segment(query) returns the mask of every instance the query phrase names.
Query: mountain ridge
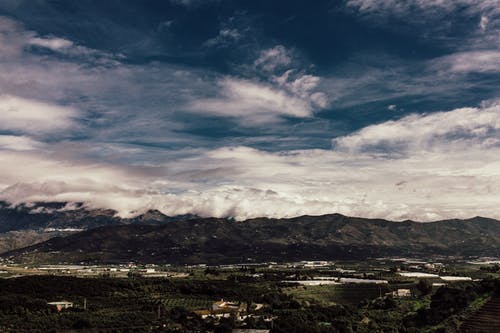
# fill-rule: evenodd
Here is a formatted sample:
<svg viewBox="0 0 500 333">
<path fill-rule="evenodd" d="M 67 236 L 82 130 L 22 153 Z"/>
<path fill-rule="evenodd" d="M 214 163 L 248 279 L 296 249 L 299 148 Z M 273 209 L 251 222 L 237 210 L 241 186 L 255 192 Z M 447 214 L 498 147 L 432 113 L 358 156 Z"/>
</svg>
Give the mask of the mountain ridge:
<svg viewBox="0 0 500 333">
<path fill-rule="evenodd" d="M 48 228 L 74 228 L 89 229 L 101 226 L 110 225 L 135 224 L 159 224 L 182 219 L 187 219 L 196 218 L 197 216 L 188 214 L 176 216 L 169 216 L 164 214 L 157 210 L 150 210 L 131 218 L 122 218 L 118 216 L 116 211 L 111 209 L 92 209 L 86 208 L 82 203 L 76 203 L 66 209 L 68 203 L 62 202 L 39 203 L 11 205 L 4 201 L 0 201 L 0 233 L 23 230 L 38 230 Z"/>
<path fill-rule="evenodd" d="M 107 263 L 105 262 L 129 262 L 189 264 L 200 263 L 227 263 L 261 261 L 352 259 L 387 256 L 423 256 L 432 255 L 455 256 L 500 256 L 500 220 L 478 217 L 463 220 L 455 219 L 424 223 L 409 221 L 393 222 L 382 219 L 367 219 L 336 214 L 316 216 L 303 216 L 286 219 L 258 218 L 241 221 L 217 218 L 197 218 L 183 219 L 155 225 L 143 223 L 136 223 L 102 226 L 63 237 L 57 237 L 41 243 L 6 253 L 4 256 L 26 261 Z"/>
<path fill-rule="evenodd" d="M 121 218 L 117 216 L 117 212 L 111 209 L 88 209 L 81 203 L 51 202 L 39 202 L 14 205 L 4 201 L 0 201 L 0 253 L 35 244 L 49 239 L 56 236 L 65 236 L 80 231 L 105 226 L 131 224 L 160 224 L 183 219 L 195 218 L 194 214 L 171 217 L 154 210 L 147 211 L 132 218 Z"/>
</svg>

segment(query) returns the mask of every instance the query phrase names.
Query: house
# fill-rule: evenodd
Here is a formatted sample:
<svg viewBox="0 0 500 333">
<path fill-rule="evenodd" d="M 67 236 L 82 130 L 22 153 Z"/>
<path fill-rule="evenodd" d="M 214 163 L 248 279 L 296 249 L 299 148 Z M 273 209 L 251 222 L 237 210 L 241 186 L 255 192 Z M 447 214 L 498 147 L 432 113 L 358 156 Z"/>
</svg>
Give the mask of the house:
<svg viewBox="0 0 500 333">
<path fill-rule="evenodd" d="M 239 312 L 244 310 L 245 308 L 242 303 L 231 302 L 225 301 L 222 298 L 221 300 L 213 303 L 212 307 L 212 311 L 218 311 L 235 312 Z"/>
<path fill-rule="evenodd" d="M 71 308 L 73 307 L 73 303 L 72 302 L 64 301 L 57 301 L 55 302 L 49 302 L 46 304 L 53 306 L 55 306 L 58 312 L 63 311 L 61 310 Z"/>
<path fill-rule="evenodd" d="M 395 297 L 410 297 L 412 296 L 411 291 L 410 289 L 397 289 L 397 290 L 392 292 L 392 296 Z"/>
<path fill-rule="evenodd" d="M 425 265 L 424 263 L 424 268 L 428 270 L 432 270 L 436 269 L 436 268 L 435 264 L 431 263 L 426 263 Z"/>
<path fill-rule="evenodd" d="M 201 317 L 203 319 L 205 319 L 211 316 L 212 314 L 213 313 L 209 310 L 203 309 L 205 310 L 198 310 L 194 311 L 194 313 Z"/>
<path fill-rule="evenodd" d="M 246 313 L 246 303 L 229 302 L 222 299 L 221 300 L 213 303 L 212 305 L 212 309 L 208 310 L 209 309 L 197 310 L 193 312 L 198 315 L 203 319 L 205 319 L 209 317 L 226 318 L 233 316 L 239 317 L 241 313 Z"/>
</svg>

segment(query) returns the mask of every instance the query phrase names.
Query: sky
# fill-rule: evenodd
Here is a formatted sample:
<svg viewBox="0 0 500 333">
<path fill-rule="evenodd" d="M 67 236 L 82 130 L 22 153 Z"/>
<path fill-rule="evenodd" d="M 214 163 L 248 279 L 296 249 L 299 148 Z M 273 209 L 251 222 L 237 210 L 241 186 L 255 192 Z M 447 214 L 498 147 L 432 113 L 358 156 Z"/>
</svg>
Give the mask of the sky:
<svg viewBox="0 0 500 333">
<path fill-rule="evenodd" d="M 263 216 L 282 217 L 336 213 L 362 217 L 425 221 L 480 216 L 500 218 L 500 0 L 317 0 L 313 1 L 249 0 L 0 0 L 0 199 L 15 204 L 43 201 L 82 202 L 89 208 L 112 208 L 125 218 L 155 208 L 168 215 L 190 214 L 243 219 Z"/>
</svg>

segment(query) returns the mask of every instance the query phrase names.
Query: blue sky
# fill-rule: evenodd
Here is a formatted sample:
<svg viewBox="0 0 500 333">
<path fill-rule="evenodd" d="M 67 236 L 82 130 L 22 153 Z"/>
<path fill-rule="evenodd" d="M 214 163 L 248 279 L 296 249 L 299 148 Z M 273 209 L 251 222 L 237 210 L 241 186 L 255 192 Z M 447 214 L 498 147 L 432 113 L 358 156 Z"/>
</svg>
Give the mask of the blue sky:
<svg viewBox="0 0 500 333">
<path fill-rule="evenodd" d="M 205 216 L 229 216 L 241 219 L 258 216 L 284 217 L 305 214 L 341 213 L 358 216 L 424 220 L 482 215 L 500 218 L 500 163 L 499 159 L 500 119 L 500 0 L 429 0 L 259 1 L 192 0 L 92 1 L 5 0 L 0 3 L 0 159 L 0 198 L 11 202 L 54 201 L 84 202 L 90 207 L 115 208 L 123 217 L 156 208 L 169 215 L 193 213 Z"/>
</svg>

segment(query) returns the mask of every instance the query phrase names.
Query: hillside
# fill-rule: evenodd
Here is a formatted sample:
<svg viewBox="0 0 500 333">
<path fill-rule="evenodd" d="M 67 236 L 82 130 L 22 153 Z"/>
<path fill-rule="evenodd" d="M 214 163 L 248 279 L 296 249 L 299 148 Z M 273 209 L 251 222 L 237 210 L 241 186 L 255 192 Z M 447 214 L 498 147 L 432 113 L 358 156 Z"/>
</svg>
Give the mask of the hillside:
<svg viewBox="0 0 500 333">
<path fill-rule="evenodd" d="M 67 203 L 51 202 L 53 203 L 37 203 L 30 205 L 22 205 L 12 206 L 5 202 L 0 201 L 0 234 L 11 231 L 28 230 L 57 229 L 89 229 L 103 226 L 129 224 L 159 224 L 182 219 L 187 219 L 195 217 L 189 215 L 185 216 L 169 217 L 156 210 L 149 211 L 134 218 L 124 219 L 116 216 L 116 211 L 109 209 L 88 209 L 81 204 L 77 204 L 67 207 Z"/>
<path fill-rule="evenodd" d="M 66 236 L 79 231 L 105 226 L 111 226 L 129 224 L 146 224 L 150 225 L 166 223 L 183 219 L 189 219 L 194 217 L 189 215 L 185 216 L 169 217 L 158 211 L 149 211 L 134 218 L 128 219 L 118 218 L 114 210 L 106 209 L 88 209 L 80 204 L 75 204 L 68 208 L 66 203 L 53 202 L 49 203 L 36 203 L 28 205 L 23 205 L 12 206 L 5 202 L 0 201 L 0 253 L 35 244 L 57 236 Z"/>
<path fill-rule="evenodd" d="M 36 245 L 4 254 L 20 260 L 55 262 L 122 262 L 135 261 L 149 263 L 236 263 L 248 261 L 271 261 L 325 259 L 355 259 L 394 255 L 400 256 L 437 255 L 482 256 L 500 256 L 500 221 L 478 217 L 466 220 L 449 220 L 430 223 L 406 222 L 392 222 L 384 220 L 356 218 L 335 214 L 321 216 L 305 216 L 288 219 L 273 219 L 261 218 L 238 222 L 232 220 L 211 218 L 172 221 L 161 225 L 132 224 L 101 227 L 81 232 L 65 237 L 57 237 Z"/>
</svg>

